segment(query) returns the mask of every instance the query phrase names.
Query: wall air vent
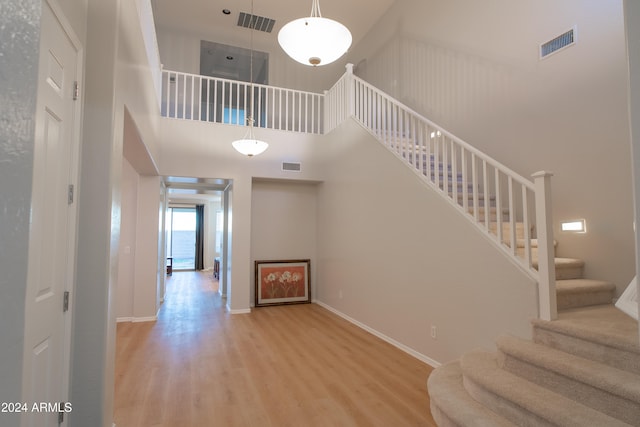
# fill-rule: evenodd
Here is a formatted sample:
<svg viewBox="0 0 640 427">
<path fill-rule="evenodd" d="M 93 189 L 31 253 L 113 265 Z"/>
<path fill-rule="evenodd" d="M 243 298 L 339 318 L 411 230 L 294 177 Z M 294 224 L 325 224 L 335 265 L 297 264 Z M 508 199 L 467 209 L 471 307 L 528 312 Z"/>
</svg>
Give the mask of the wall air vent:
<svg viewBox="0 0 640 427">
<path fill-rule="evenodd" d="M 240 12 L 237 25 L 241 27 L 248 28 L 252 28 L 256 30 L 271 33 L 275 23 L 275 20 L 268 18 L 247 13 L 243 12 Z"/>
<path fill-rule="evenodd" d="M 299 172 L 301 171 L 301 163 L 286 162 L 282 162 L 282 171 L 286 171 Z"/>
<path fill-rule="evenodd" d="M 540 59 L 545 58 L 550 55 L 575 44 L 576 40 L 576 29 L 575 27 L 570 30 L 545 43 L 540 46 Z"/>
</svg>

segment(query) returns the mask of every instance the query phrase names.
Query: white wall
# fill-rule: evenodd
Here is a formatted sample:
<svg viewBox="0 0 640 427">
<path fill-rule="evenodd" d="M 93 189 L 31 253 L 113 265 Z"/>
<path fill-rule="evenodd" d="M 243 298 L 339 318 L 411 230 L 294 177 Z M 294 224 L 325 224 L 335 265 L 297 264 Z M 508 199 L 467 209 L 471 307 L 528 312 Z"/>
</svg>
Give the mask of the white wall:
<svg viewBox="0 0 640 427">
<path fill-rule="evenodd" d="M 517 2 L 506 0 L 475 2 L 467 0 L 398 0 L 363 41 L 348 53 L 350 61 L 358 65 L 355 72 L 525 177 L 538 170 L 552 170 L 553 211 L 559 256 L 582 258 L 586 261 L 585 275 L 615 282 L 620 290 L 634 277 L 631 183 L 627 102 L 627 78 L 622 1 L 569 0 L 560 2 L 550 0 Z M 538 60 L 538 46 L 573 27 L 577 26 L 577 44 L 542 61 Z M 559 220 L 586 218 L 588 233 L 581 235 L 559 233 Z"/>
<path fill-rule="evenodd" d="M 139 176 L 139 183 L 136 214 L 136 252 L 133 317 L 133 321 L 146 321 L 155 320 L 159 306 L 157 299 L 158 248 L 160 236 L 158 225 L 160 221 L 159 214 L 160 202 L 159 198 L 161 177 L 156 176 Z"/>
<path fill-rule="evenodd" d="M 117 318 L 120 320 L 132 320 L 134 309 L 134 296 L 137 246 L 136 239 L 138 188 L 139 175 L 127 160 L 123 158 L 120 235 L 117 289 Z"/>
<path fill-rule="evenodd" d="M 152 159 L 158 158 L 155 134 L 159 109 L 153 85 L 135 3 L 121 0 L 87 0 L 88 8 L 86 14 L 86 43 L 85 80 L 82 93 L 84 106 L 79 206 L 78 252 L 76 294 L 74 310 L 73 365 L 71 384 L 71 399 L 74 404 L 74 411 L 69 417 L 69 426 L 111 426 L 113 413 L 116 302 L 120 230 L 123 141 L 126 107 Z M 157 217 L 153 223 L 157 233 Z M 158 254 L 155 246 L 151 253 Z M 157 187 L 153 192 L 157 200 Z M 77 0 L 76 6 L 84 2 Z"/>
<path fill-rule="evenodd" d="M 214 201 L 207 201 L 205 204 L 205 213 L 206 217 L 205 224 L 205 232 L 206 236 L 205 238 L 204 265 L 205 269 L 213 269 L 214 258 L 221 256 L 221 252 L 216 251 L 217 238 L 216 231 L 217 231 L 216 224 L 217 212 L 222 210 L 221 202 L 219 199 Z"/>
<path fill-rule="evenodd" d="M 501 333 L 510 333 L 527 338 L 530 334 L 530 319 L 537 317 L 537 286 L 533 280 L 489 242 L 487 238 L 452 205 L 447 202 L 355 122 L 348 121 L 329 135 L 326 143 L 331 151 L 324 182 L 319 185 L 317 202 L 318 210 L 317 300 L 331 307 L 424 356 L 427 361 L 441 363 L 451 360 L 476 347 L 493 348 L 495 338 Z M 437 340 L 430 337 L 430 326 L 436 326 Z"/>
<path fill-rule="evenodd" d="M 317 198 L 317 184 L 313 184 L 287 181 L 254 181 L 252 189 L 251 244 L 252 277 L 255 277 L 255 260 L 288 260 L 311 259 L 310 270 L 311 296 L 315 298 L 317 287 L 315 278 L 317 234 L 316 202 Z M 255 303 L 255 285 L 251 289 L 251 301 Z"/>
<path fill-rule="evenodd" d="M 158 247 L 160 235 L 159 230 L 160 178 L 156 176 L 141 176 L 127 160 L 123 158 L 120 228 L 120 239 L 118 253 L 118 275 L 116 295 L 116 314 L 118 321 L 144 321 L 155 320 L 159 306 L 157 301 L 158 289 Z"/>
</svg>

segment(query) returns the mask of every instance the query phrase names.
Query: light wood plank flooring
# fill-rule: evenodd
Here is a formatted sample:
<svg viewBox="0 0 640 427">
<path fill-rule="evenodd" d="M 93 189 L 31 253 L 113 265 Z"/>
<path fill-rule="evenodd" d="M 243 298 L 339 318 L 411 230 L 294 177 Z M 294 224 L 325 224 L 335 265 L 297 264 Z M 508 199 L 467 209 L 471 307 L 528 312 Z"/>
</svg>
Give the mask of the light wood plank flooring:
<svg viewBox="0 0 640 427">
<path fill-rule="evenodd" d="M 209 273 L 177 272 L 167 282 L 167 295 L 157 322 L 119 324 L 117 331 L 116 378 L 114 421 L 118 427 L 157 426 L 169 427 L 234 426 L 436 426 L 429 409 L 426 381 L 432 368 L 315 304 L 307 304 L 256 308 L 248 315 L 230 315 L 224 308 L 224 301 L 218 294 L 218 284 Z"/>
</svg>

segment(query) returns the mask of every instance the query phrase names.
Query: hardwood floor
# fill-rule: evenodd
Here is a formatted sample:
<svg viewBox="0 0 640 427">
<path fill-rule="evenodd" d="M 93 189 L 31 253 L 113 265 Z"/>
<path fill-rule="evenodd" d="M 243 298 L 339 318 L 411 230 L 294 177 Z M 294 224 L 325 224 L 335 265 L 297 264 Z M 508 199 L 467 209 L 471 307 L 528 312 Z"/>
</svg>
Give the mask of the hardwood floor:
<svg viewBox="0 0 640 427">
<path fill-rule="evenodd" d="M 308 304 L 257 308 L 247 315 L 228 315 L 210 273 L 175 272 L 167 282 L 167 296 L 156 323 L 119 323 L 117 330 L 116 379 L 114 421 L 118 427 L 157 426 L 169 427 L 236 426 L 436 426 L 429 409 L 426 381 L 432 368 L 315 304 Z"/>
</svg>

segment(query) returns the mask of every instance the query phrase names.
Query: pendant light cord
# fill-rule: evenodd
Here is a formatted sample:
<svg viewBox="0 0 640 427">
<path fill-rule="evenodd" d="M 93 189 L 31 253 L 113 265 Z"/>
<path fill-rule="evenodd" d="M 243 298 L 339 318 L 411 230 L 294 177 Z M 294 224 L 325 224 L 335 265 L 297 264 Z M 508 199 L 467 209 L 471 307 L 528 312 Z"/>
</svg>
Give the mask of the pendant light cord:
<svg viewBox="0 0 640 427">
<path fill-rule="evenodd" d="M 254 114 L 254 105 L 253 101 L 254 97 L 253 76 L 253 43 L 254 29 L 256 21 L 254 13 L 254 0 L 251 0 L 251 14 L 250 37 L 250 86 L 251 94 L 250 98 L 251 106 L 251 113 L 249 118 L 251 131 L 254 124 L 253 112 Z"/>
<path fill-rule="evenodd" d="M 319 0 L 313 0 L 312 5 L 312 7 L 310 16 L 313 17 L 322 17 L 319 4 Z"/>
</svg>

